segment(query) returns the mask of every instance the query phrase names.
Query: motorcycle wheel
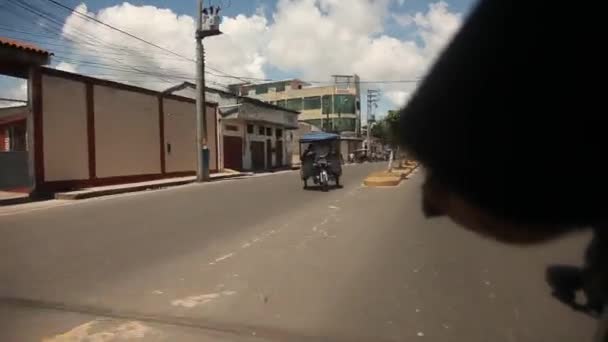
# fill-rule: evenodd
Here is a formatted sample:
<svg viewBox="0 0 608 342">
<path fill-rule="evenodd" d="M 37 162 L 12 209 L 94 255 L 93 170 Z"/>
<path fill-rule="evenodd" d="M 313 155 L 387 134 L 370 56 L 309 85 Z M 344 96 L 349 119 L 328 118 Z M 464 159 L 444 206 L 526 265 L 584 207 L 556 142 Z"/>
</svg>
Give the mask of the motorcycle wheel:
<svg viewBox="0 0 608 342">
<path fill-rule="evenodd" d="M 323 181 L 321 187 L 322 185 L 322 191 L 324 192 L 328 192 L 329 190 L 329 185 L 327 181 Z"/>
</svg>

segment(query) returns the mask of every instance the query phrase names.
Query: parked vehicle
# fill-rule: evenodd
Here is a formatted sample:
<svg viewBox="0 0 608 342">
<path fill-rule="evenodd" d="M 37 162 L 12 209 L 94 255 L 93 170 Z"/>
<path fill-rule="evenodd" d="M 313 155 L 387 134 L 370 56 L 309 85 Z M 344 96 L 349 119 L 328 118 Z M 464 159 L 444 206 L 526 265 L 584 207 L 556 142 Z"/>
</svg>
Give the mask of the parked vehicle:
<svg viewBox="0 0 608 342">
<path fill-rule="evenodd" d="M 315 185 L 320 185 L 323 191 L 328 191 L 330 181 L 335 183 L 336 187 L 340 187 L 340 178 L 342 174 L 342 160 L 340 150 L 340 136 L 336 134 L 321 132 L 311 132 L 303 136 L 300 140 L 300 152 L 302 164 L 300 172 L 304 185 L 304 189 L 308 189 L 308 180 L 311 179 Z M 304 152 L 302 152 L 304 146 Z"/>
</svg>

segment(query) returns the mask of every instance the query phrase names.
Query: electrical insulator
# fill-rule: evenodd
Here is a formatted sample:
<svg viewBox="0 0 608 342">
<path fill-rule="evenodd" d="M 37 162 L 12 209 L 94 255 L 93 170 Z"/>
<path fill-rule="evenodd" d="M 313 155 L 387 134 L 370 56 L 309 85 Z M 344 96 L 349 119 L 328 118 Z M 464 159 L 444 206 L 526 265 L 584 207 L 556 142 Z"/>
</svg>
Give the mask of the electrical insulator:
<svg viewBox="0 0 608 342">
<path fill-rule="evenodd" d="M 220 9 L 219 7 L 214 7 L 212 6 L 208 9 L 203 10 L 203 31 L 218 31 L 221 23 L 221 16 L 219 15 Z"/>
</svg>

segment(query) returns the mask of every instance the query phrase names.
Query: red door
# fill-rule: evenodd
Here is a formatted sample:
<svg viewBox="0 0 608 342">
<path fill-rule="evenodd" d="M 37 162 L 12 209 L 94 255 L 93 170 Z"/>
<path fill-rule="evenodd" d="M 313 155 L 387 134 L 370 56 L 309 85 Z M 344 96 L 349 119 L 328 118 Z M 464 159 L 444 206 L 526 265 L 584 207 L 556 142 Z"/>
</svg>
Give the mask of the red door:
<svg viewBox="0 0 608 342">
<path fill-rule="evenodd" d="M 243 167 L 242 162 L 243 158 L 242 143 L 243 145 L 242 138 L 238 137 L 228 136 L 224 136 L 223 142 L 224 160 L 224 168 L 236 170 L 242 170 Z"/>
</svg>

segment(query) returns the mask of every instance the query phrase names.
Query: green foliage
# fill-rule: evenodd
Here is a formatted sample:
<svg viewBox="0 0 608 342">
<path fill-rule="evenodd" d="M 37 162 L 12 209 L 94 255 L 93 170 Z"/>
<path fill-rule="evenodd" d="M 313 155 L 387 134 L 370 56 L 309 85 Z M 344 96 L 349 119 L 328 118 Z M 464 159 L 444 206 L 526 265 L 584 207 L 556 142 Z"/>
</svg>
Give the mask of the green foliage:
<svg viewBox="0 0 608 342">
<path fill-rule="evenodd" d="M 399 111 L 389 111 L 386 117 L 379 121 L 374 125 L 372 127 L 371 131 L 371 135 L 381 140 L 385 144 L 390 145 L 394 147 L 398 145 L 399 141 L 399 136 L 400 132 L 399 125 L 400 118 Z"/>
</svg>

